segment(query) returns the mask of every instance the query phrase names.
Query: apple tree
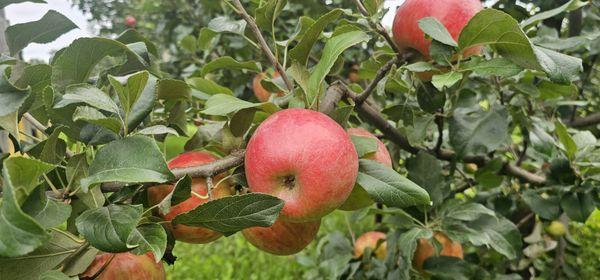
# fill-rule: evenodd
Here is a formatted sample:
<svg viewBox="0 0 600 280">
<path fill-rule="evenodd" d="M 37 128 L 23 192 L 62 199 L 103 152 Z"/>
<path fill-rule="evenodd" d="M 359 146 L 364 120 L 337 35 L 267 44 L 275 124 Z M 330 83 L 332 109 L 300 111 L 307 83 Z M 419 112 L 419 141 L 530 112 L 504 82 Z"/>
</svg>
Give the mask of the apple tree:
<svg viewBox="0 0 600 280">
<path fill-rule="evenodd" d="M 591 277 L 577 255 L 581 248 L 571 227 L 587 220 L 600 202 L 599 192 L 600 170 L 598 73 L 595 68 L 600 40 L 599 1 L 542 1 L 406 0 L 396 11 L 392 27 L 383 27 L 380 19 L 388 12 L 382 0 L 289 1 L 283 0 L 165 1 L 143 0 L 110 2 L 80 0 L 77 4 L 102 23 L 104 37 L 80 38 L 55 53 L 49 63 L 34 64 L 20 59 L 19 53 L 31 43 L 48 43 L 78 26 L 53 9 L 37 21 L 8 26 L 5 35 L 9 51 L 0 58 L 0 127 L 9 134 L 11 150 L 1 151 L 0 246 L 0 279 L 165 279 L 165 266 L 177 261 L 172 252 L 179 242 L 203 244 L 238 233 L 254 246 L 274 255 L 294 255 L 316 241 L 318 249 L 298 261 L 308 268 L 305 278 L 360 279 L 555 279 Z M 322 220 L 333 211 L 350 211 L 354 220 L 371 219 L 376 223 L 370 232 L 353 232 L 350 225 L 315 241 Z M 176 136 L 186 140 L 175 149 L 168 140 Z M 24 0 L 1 0 L 0 7 L 19 4 Z"/>
</svg>

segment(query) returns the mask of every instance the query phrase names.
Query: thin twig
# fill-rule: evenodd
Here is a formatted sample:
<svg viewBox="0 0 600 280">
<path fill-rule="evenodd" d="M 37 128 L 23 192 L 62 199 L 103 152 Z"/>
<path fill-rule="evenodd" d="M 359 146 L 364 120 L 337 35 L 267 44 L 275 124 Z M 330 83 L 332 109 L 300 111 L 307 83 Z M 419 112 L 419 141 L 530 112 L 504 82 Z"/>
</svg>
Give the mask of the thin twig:
<svg viewBox="0 0 600 280">
<path fill-rule="evenodd" d="M 391 60 L 387 63 L 381 68 L 378 71 L 375 77 L 371 82 L 360 95 L 359 95 L 353 100 L 358 104 L 362 104 L 371 94 L 375 89 L 380 81 L 386 76 L 393 66 L 395 64 L 399 61 L 398 57 L 395 57 L 395 58 Z"/>
<path fill-rule="evenodd" d="M 435 120 L 436 125 L 438 129 L 438 137 L 436 145 L 434 149 L 435 154 L 439 154 L 441 150 L 443 143 L 443 137 L 444 123 L 443 108 L 442 108 L 439 114 L 436 115 Z"/>
<path fill-rule="evenodd" d="M 397 55 L 401 55 L 401 51 L 385 29 L 382 24 L 378 22 L 374 22 L 370 17 L 370 16 L 368 12 L 362 3 L 361 0 L 354 0 L 359 11 L 362 15 L 366 17 L 368 21 L 370 26 L 386 40 L 392 49 Z"/>
<path fill-rule="evenodd" d="M 293 92 L 294 87 L 292 82 L 288 77 L 285 71 L 269 47 L 267 43 L 255 21 L 246 11 L 244 7 L 239 0 L 232 0 L 235 7 L 235 11 L 247 22 L 255 36 L 258 41 L 260 47 L 271 63 L 279 73 L 286 85 L 286 86 L 290 92 Z"/>
<path fill-rule="evenodd" d="M 38 130 L 45 134 L 46 134 L 47 127 L 41 123 L 36 119 L 29 113 L 25 113 L 24 115 L 23 113 L 23 118 L 26 120 L 34 127 Z M 66 150 L 66 157 L 69 158 L 73 157 L 74 153 L 67 149 Z"/>
</svg>

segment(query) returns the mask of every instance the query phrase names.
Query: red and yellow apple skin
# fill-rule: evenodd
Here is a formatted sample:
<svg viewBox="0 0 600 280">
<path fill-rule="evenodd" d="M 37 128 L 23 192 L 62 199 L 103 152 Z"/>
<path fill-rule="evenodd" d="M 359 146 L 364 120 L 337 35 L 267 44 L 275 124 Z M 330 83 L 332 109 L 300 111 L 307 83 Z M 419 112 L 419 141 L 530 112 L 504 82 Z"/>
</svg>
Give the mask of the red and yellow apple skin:
<svg viewBox="0 0 600 280">
<path fill-rule="evenodd" d="M 101 253 L 97 255 L 92 263 L 83 274 L 79 275 L 81 279 L 90 279 L 94 276 L 96 280 L 113 280 L 117 279 L 122 280 L 162 280 L 166 279 L 165 271 L 162 262 L 156 263 L 153 255 L 151 252 L 141 255 L 137 255 L 127 252 L 123 253 Z"/>
<path fill-rule="evenodd" d="M 137 25 L 137 21 L 136 18 L 130 15 L 127 15 L 124 22 L 125 25 L 132 28 L 136 26 Z"/>
<path fill-rule="evenodd" d="M 429 51 L 431 41 L 426 38 L 424 33 L 419 27 L 419 20 L 428 17 L 433 17 L 440 21 L 447 29 L 453 38 L 457 40 L 463 28 L 473 16 L 484 8 L 479 0 L 407 0 L 397 9 L 393 25 L 393 37 L 399 48 L 411 48 L 417 50 L 426 58 L 430 58 Z M 464 57 L 481 53 L 481 47 L 475 47 L 465 51 Z"/>
<path fill-rule="evenodd" d="M 179 204 L 172 206 L 168 214 L 160 216 L 167 221 L 171 221 L 178 215 L 192 210 L 200 205 L 209 201 L 208 196 L 208 191 L 205 178 L 194 178 L 192 181 L 192 191 L 206 198 L 201 198 L 195 195 L 191 195 L 190 198 Z M 182 225 L 175 225 L 169 224 L 168 226 L 176 240 L 188 243 L 209 243 L 221 237 L 221 233 L 202 227 L 193 227 Z M 205 152 L 194 151 L 182 154 L 170 161 L 168 165 L 170 169 L 197 166 L 209 163 L 216 160 L 214 156 Z M 173 189 L 174 185 L 161 185 L 148 189 L 148 198 L 150 205 L 155 205 L 161 202 Z M 227 182 L 222 182 L 211 191 L 215 199 L 232 195 L 233 191 Z M 223 178 L 223 174 L 212 178 L 215 184 Z"/>
<path fill-rule="evenodd" d="M 307 109 L 286 109 L 273 114 L 258 127 L 247 145 L 245 161 L 245 172 L 250 192 L 270 194 L 284 200 L 285 204 L 279 216 L 282 220 L 292 222 L 302 222 L 315 221 L 328 214 L 343 204 L 350 194 L 355 183 L 358 172 L 358 160 L 357 153 L 349 136 L 343 128 L 325 114 Z"/>
<path fill-rule="evenodd" d="M 253 91 L 258 100 L 262 102 L 267 102 L 269 99 L 272 93 L 270 92 L 262 86 L 261 82 L 266 76 L 267 78 L 267 72 L 261 72 L 254 77 L 252 83 Z M 276 78 L 280 76 L 278 72 L 276 71 L 272 74 L 272 78 Z M 276 94 L 279 96 L 283 96 L 283 92 L 280 92 Z"/>
<path fill-rule="evenodd" d="M 381 232 L 371 231 L 372 232 L 367 232 L 360 236 L 356 241 L 354 247 L 354 254 L 355 258 L 362 257 L 366 248 L 370 248 L 374 253 L 376 258 L 382 260 L 386 258 L 387 252 L 386 234 Z M 384 241 L 380 245 L 377 246 L 380 240 Z"/>
<path fill-rule="evenodd" d="M 438 232 L 434 232 L 433 237 L 442 245 L 442 249 L 439 253 L 440 256 L 445 256 L 454 257 L 462 259 L 464 258 L 463 249 L 461 244 L 448 238 L 444 233 Z M 421 238 L 418 243 L 413 259 L 413 267 L 422 272 L 423 272 L 423 265 L 426 259 L 435 255 L 435 249 L 428 239 Z"/>
<path fill-rule="evenodd" d="M 315 238 L 320 227 L 320 220 L 302 223 L 295 223 L 283 221 L 279 219 L 270 227 L 253 227 L 242 230 L 243 235 L 247 241 L 260 250 L 276 255 L 290 255 L 298 253 L 308 246 Z"/>
<path fill-rule="evenodd" d="M 377 151 L 373 154 L 366 158 L 369 159 L 374 160 L 387 166 L 392 168 L 392 160 L 388 150 L 383 142 L 382 142 L 375 136 L 368 131 L 362 128 L 348 128 L 348 134 L 351 135 L 371 138 L 377 140 Z M 349 197 L 339 209 L 341 210 L 350 211 L 358 210 L 373 204 L 374 202 L 366 191 L 359 185 L 355 185 L 351 194 Z"/>
</svg>

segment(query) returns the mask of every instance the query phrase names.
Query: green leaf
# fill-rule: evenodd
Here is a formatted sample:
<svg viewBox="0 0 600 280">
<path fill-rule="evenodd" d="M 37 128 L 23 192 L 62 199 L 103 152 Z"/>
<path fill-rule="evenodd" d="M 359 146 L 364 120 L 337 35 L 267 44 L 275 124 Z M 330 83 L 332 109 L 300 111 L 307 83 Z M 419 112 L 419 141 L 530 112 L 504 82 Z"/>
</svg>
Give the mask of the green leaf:
<svg viewBox="0 0 600 280">
<path fill-rule="evenodd" d="M 505 108 L 501 106 L 494 107 L 486 111 L 478 106 L 463 107 L 457 108 L 454 112 L 449 124 L 450 132 L 450 144 L 453 146 L 459 157 L 476 154 L 486 154 L 494 150 L 506 142 L 508 135 L 508 115 Z"/>
<path fill-rule="evenodd" d="M 70 277 L 58 270 L 50 270 L 52 271 L 48 271 L 42 274 L 39 279 L 42 280 L 76 280 L 79 278 L 74 276 L 72 277 Z"/>
<path fill-rule="evenodd" d="M 205 227 L 228 235 L 249 227 L 269 227 L 274 223 L 283 207 L 285 202 L 279 198 L 264 194 L 256 193 L 232 196 L 210 201 L 201 205 L 189 212 L 176 216 L 173 222 L 175 225 L 180 224 L 197 227 Z"/>
<path fill-rule="evenodd" d="M 432 84 L 440 91 L 441 91 L 446 88 L 450 88 L 458 82 L 463 79 L 463 74 L 459 72 L 454 72 L 452 71 L 447 73 L 439 75 L 434 75 L 432 78 Z"/>
<path fill-rule="evenodd" d="M 134 105 L 140 97 L 144 89 L 149 78 L 149 72 L 145 71 L 142 71 L 122 77 L 116 77 L 109 75 L 108 79 L 113 88 L 118 95 L 121 106 L 125 110 L 126 116 L 130 112 Z"/>
<path fill-rule="evenodd" d="M 289 51 L 290 57 L 298 62 L 302 65 L 306 65 L 312 48 L 319 38 L 321 34 L 327 25 L 339 18 L 342 13 L 342 9 L 335 9 L 323 15 L 316 21 L 311 25 L 301 38 L 296 46 Z"/>
<path fill-rule="evenodd" d="M 433 17 L 426 17 L 419 20 L 418 24 L 420 28 L 423 32 L 434 40 L 453 47 L 458 47 L 458 45 L 446 28 L 439 20 Z"/>
<path fill-rule="evenodd" d="M 254 72 L 260 72 L 261 68 L 260 63 L 254 61 L 240 62 L 229 56 L 223 56 L 225 57 L 220 57 L 211 61 L 203 66 L 201 71 L 201 75 L 204 76 L 209 73 L 222 69 L 235 70 L 246 70 Z"/>
<path fill-rule="evenodd" d="M 247 109 L 243 109 L 236 112 L 231 118 L 229 125 L 232 135 L 238 137 L 243 137 L 252 125 L 256 111 L 256 108 L 249 108 Z"/>
<path fill-rule="evenodd" d="M 405 66 L 406 68 L 407 69 L 412 72 L 419 72 L 417 73 L 432 71 L 439 71 L 435 66 L 430 63 L 424 61 L 420 61 Z"/>
<path fill-rule="evenodd" d="M 473 221 L 486 216 L 489 218 L 495 218 L 496 215 L 494 211 L 480 204 L 476 203 L 470 203 L 460 204 L 456 204 L 444 209 L 445 210 L 443 216 L 449 219 L 464 221 Z"/>
<path fill-rule="evenodd" d="M 188 85 L 192 88 L 192 90 L 199 91 L 202 96 L 199 95 L 193 91 L 192 91 L 192 95 L 201 99 L 207 99 L 211 96 L 218 94 L 224 94 L 233 95 L 233 91 L 228 88 L 222 86 L 218 84 L 213 81 L 199 77 L 195 77 L 191 78 L 187 78 L 186 81 Z"/>
<path fill-rule="evenodd" d="M 350 137 L 353 143 L 358 154 L 358 158 L 363 158 L 368 155 L 370 155 L 376 152 L 377 152 L 378 146 L 377 140 L 369 137 L 367 137 L 354 135 L 350 135 Z"/>
<path fill-rule="evenodd" d="M 191 97 L 191 90 L 188 84 L 183 81 L 179 80 L 171 79 L 162 79 L 158 82 L 157 93 L 159 99 L 170 100 L 178 100 L 176 99 L 185 100 L 189 100 Z"/>
<path fill-rule="evenodd" d="M 258 108 L 268 113 L 273 113 L 279 110 L 276 105 L 272 103 L 268 102 L 262 103 L 254 103 L 242 100 L 230 95 L 222 94 L 218 94 L 211 97 L 205 104 L 205 108 L 201 113 L 208 115 L 226 116 L 231 113 L 239 111 L 243 109 L 254 108 Z"/>
<path fill-rule="evenodd" d="M 540 195 L 534 191 L 525 191 L 522 196 L 523 201 L 530 207 L 532 211 L 544 219 L 551 220 L 557 219 L 560 213 L 560 201 L 559 197 L 555 196 L 547 196 L 547 198 Z"/>
<path fill-rule="evenodd" d="M 160 224 L 156 223 L 150 223 L 148 224 L 143 224 L 137 227 L 132 233 L 129 238 L 128 244 L 135 244 L 138 246 L 132 252 L 132 253 L 140 255 L 150 251 L 152 252 L 157 263 L 161 260 L 165 252 L 167 245 L 167 235 L 164 229 Z"/>
<path fill-rule="evenodd" d="M 533 16 L 521 22 L 520 26 L 524 29 L 532 25 L 542 21 L 546 19 L 551 18 L 565 12 L 573 11 L 589 4 L 589 1 L 585 2 L 578 0 L 572 0 L 556 8 L 546 11 L 537 13 Z"/>
<path fill-rule="evenodd" d="M 566 127 L 559 121 L 555 121 L 555 132 L 557 135 L 561 144 L 562 144 L 561 150 L 562 150 L 569 160 L 573 160 L 578 149 L 576 144 L 569 133 L 568 132 Z"/>
<path fill-rule="evenodd" d="M 401 253 L 405 260 L 412 260 L 417 247 L 418 241 L 422 238 L 429 239 L 433 236 L 433 232 L 429 229 L 420 227 L 414 227 L 409 230 L 401 234 L 399 238 L 397 243 Z"/>
<path fill-rule="evenodd" d="M 272 26 L 276 19 L 287 4 L 287 0 L 269 0 L 264 4 L 255 10 L 256 15 L 255 16 L 256 22 L 258 26 L 262 29 L 267 30 L 271 30 L 273 33 Z"/>
<path fill-rule="evenodd" d="M 30 158 L 20 157 L 10 157 L 3 162 L 3 173 L 4 181 L 9 183 L 11 187 L 15 201 L 19 205 L 21 205 L 37 186 L 41 183 L 40 178 L 56 166 Z"/>
<path fill-rule="evenodd" d="M 593 195 L 589 193 L 574 192 L 566 194 L 561 198 L 560 205 L 569 218 L 577 222 L 584 223 L 596 208 L 594 201 Z"/>
<path fill-rule="evenodd" d="M 80 188 L 81 184 L 80 183 L 81 179 L 87 177 L 88 173 L 89 165 L 85 153 L 75 155 L 68 160 L 67 165 L 66 172 L 66 176 L 68 184 L 68 188 L 72 190 L 79 189 L 76 195 L 88 208 L 93 209 L 98 208 L 104 205 L 105 201 L 104 195 L 99 188 L 95 188 L 89 191 L 84 193 L 81 189 Z"/>
<path fill-rule="evenodd" d="M 100 149 L 90 167 L 89 172 L 89 176 L 81 180 L 82 187 L 85 191 L 92 185 L 107 182 L 140 183 L 150 182 L 163 183 L 173 179 L 173 176 L 169 170 L 162 154 L 154 140 L 144 136 L 133 136 L 111 142 Z"/>
<path fill-rule="evenodd" d="M 43 228 L 50 228 L 58 226 L 67 220 L 71 214 L 71 206 L 67 204 L 48 198 L 43 187 L 38 187 L 28 198 L 23 204 L 22 208 L 25 213 L 35 219 Z"/>
<path fill-rule="evenodd" d="M 16 124 L 17 122 L 17 114 L 20 107 L 24 104 L 30 93 L 30 88 L 18 88 L 10 82 L 6 73 L 9 66 L 5 65 L 0 65 L 0 104 L 3 104 L 0 107 L 0 125 L 18 139 L 18 133 Z"/>
<path fill-rule="evenodd" d="M 197 41 L 197 39 L 192 35 L 187 35 L 179 41 L 179 46 L 184 49 L 191 53 L 195 53 L 196 51 L 197 45 L 196 47 Z"/>
<path fill-rule="evenodd" d="M 128 127 L 131 132 L 134 129 L 144 121 L 154 108 L 157 95 L 157 90 L 156 90 L 158 79 L 154 75 L 150 75 L 145 87 L 142 92 L 136 103 L 132 107 L 129 114 Z"/>
<path fill-rule="evenodd" d="M 131 49 L 126 45 L 118 41 L 104 38 L 81 38 L 76 40 L 59 54 L 58 58 L 55 58 L 52 64 L 53 68 L 52 75 L 52 84 L 57 91 L 61 92 L 69 85 L 81 83 L 87 83 L 94 67 L 103 59 L 108 56 L 114 57 L 125 55 L 127 58 L 128 68 L 133 72 L 150 68 L 150 66 L 147 61 Z"/>
<path fill-rule="evenodd" d="M 159 57 L 159 53 L 155 44 L 141 34 L 141 33 L 134 29 L 127 29 L 116 38 L 116 40 L 124 44 L 131 44 L 139 42 L 143 42 L 146 46 L 147 50 L 153 55 L 157 57 Z"/>
<path fill-rule="evenodd" d="M 102 251 L 115 253 L 128 251 L 139 244 L 134 244 L 128 243 L 129 237 L 135 229 L 142 216 L 143 207 L 140 205 L 119 205 L 114 204 L 95 209 L 91 209 L 84 212 L 76 219 L 76 224 L 78 232 L 94 247 Z"/>
<path fill-rule="evenodd" d="M 87 84 L 75 84 L 67 87 L 65 93 L 62 98 L 58 103 L 54 105 L 54 108 L 63 108 L 69 105 L 73 104 L 84 103 L 89 105 L 98 109 L 117 114 L 119 113 L 119 109 L 116 103 L 111 99 L 109 95 L 97 88 L 91 85 Z"/>
<path fill-rule="evenodd" d="M 136 132 L 139 134 L 146 135 L 160 135 L 171 134 L 177 136 L 179 136 L 178 132 L 174 129 L 167 127 L 163 125 L 154 125 L 156 126 L 147 127 Z"/>
<path fill-rule="evenodd" d="M 159 212 L 163 215 L 167 215 L 170 211 L 171 206 L 179 204 L 190 198 L 191 194 L 192 178 L 187 175 L 178 181 L 173 189 L 158 205 Z"/>
<path fill-rule="evenodd" d="M 473 71 L 475 74 L 486 77 L 490 76 L 509 77 L 519 74 L 523 69 L 509 60 L 505 58 L 493 58 L 490 60 L 483 60 L 477 57 L 470 60 L 462 64 L 461 65 L 461 71 Z"/>
<path fill-rule="evenodd" d="M 496 218 L 491 218 L 488 216 L 484 216 L 476 220 L 469 223 L 468 226 L 472 229 L 479 235 L 486 238 L 480 239 L 481 241 L 485 240 L 487 242 L 479 243 L 474 243 L 475 246 L 487 245 L 490 246 L 499 253 L 511 260 L 515 259 L 522 246 L 522 241 L 520 233 L 517 227 L 510 221 L 502 216 L 496 215 Z"/>
<path fill-rule="evenodd" d="M 24 48 L 31 43 L 40 43 L 42 44 L 52 42 L 63 34 L 78 27 L 73 22 L 63 15 L 56 11 L 50 10 L 39 20 L 20 24 L 16 24 L 8 27 L 5 32 L 6 38 L 6 42 L 9 48 L 11 55 L 15 55 Z"/>
<path fill-rule="evenodd" d="M 428 274 L 433 276 L 434 279 L 446 279 L 467 280 L 477 278 L 476 269 L 475 265 L 469 263 L 459 258 L 447 256 L 433 256 L 426 259 L 423 264 L 423 268 Z"/>
<path fill-rule="evenodd" d="M 544 71 L 549 74 L 550 78 L 554 82 L 566 84 L 580 79 L 579 73 L 583 71 L 582 61 L 581 59 L 570 56 L 551 50 L 537 46 L 534 46 L 533 48 L 539 63 Z"/>
<path fill-rule="evenodd" d="M 64 261 L 80 247 L 83 242 L 74 241 L 78 239 L 68 233 L 53 230 L 49 241 L 41 247 L 25 256 L 15 257 L 7 259 L 0 258 L 0 279 L 23 280 L 39 279 L 40 275 L 55 268 Z"/>
<path fill-rule="evenodd" d="M 227 32 L 236 34 L 243 35 L 246 27 L 246 20 L 240 20 L 236 21 L 224 16 L 220 16 L 211 20 L 208 24 L 208 28 L 215 32 L 220 33 Z"/>
<path fill-rule="evenodd" d="M 205 27 L 200 30 L 198 38 L 197 45 L 198 49 L 205 51 L 209 50 L 215 46 L 216 45 L 219 33 L 209 28 Z"/>
<path fill-rule="evenodd" d="M 329 73 L 339 56 L 347 49 L 357 44 L 368 41 L 370 38 L 364 31 L 352 31 L 350 32 L 340 34 L 329 39 L 326 43 L 321 57 L 318 63 L 314 68 L 310 76 L 308 83 L 308 90 L 306 93 L 309 104 L 307 105 L 311 106 L 317 101 L 323 88 L 323 83 L 325 78 Z"/>
<path fill-rule="evenodd" d="M 46 3 L 46 1 L 42 0 L 2 0 L 4 1 L 0 1 L 0 9 L 2 9 L 9 5 L 14 4 L 26 2 L 39 3 Z"/>
<path fill-rule="evenodd" d="M 422 83 L 418 86 L 416 94 L 417 96 L 417 101 L 422 110 L 426 112 L 431 114 L 435 114 L 439 110 L 443 108 L 446 102 L 446 94 L 437 90 L 431 83 Z"/>
<path fill-rule="evenodd" d="M 396 207 L 403 208 L 413 206 L 425 205 L 426 206 L 430 204 L 430 199 L 428 193 L 419 186 L 396 172 L 392 169 L 376 161 L 360 159 L 359 164 L 359 173 L 357 179 L 357 183 L 365 189 L 374 200 L 390 207 Z"/>
<path fill-rule="evenodd" d="M 429 194 L 434 205 L 436 206 L 442 203 L 444 199 L 449 193 L 449 185 L 444 182 L 444 177 L 441 162 L 429 153 L 421 152 L 414 157 L 406 160 L 406 168 L 408 171 L 408 179 L 425 189 Z"/>
<path fill-rule="evenodd" d="M 364 0 L 363 3 L 366 9 L 371 16 L 375 15 L 382 7 L 384 3 L 384 0 Z"/>
<path fill-rule="evenodd" d="M 97 125 L 101 126 L 110 130 L 117 134 L 120 133 L 122 126 L 122 122 L 118 118 L 112 117 L 108 117 L 103 114 L 99 111 L 94 108 L 86 106 L 78 106 L 73 115 L 73 121 L 83 121 Z"/>
</svg>

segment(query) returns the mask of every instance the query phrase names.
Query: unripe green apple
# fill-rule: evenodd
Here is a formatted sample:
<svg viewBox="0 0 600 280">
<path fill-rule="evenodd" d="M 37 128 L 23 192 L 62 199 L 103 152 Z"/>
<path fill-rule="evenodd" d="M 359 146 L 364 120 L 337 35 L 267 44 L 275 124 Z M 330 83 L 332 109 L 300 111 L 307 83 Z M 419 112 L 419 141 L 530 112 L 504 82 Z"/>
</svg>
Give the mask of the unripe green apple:
<svg viewBox="0 0 600 280">
<path fill-rule="evenodd" d="M 557 220 L 554 220 L 547 226 L 546 231 L 552 236 L 556 238 L 563 236 L 566 234 L 566 229 L 565 225 L 561 222 Z"/>
</svg>

